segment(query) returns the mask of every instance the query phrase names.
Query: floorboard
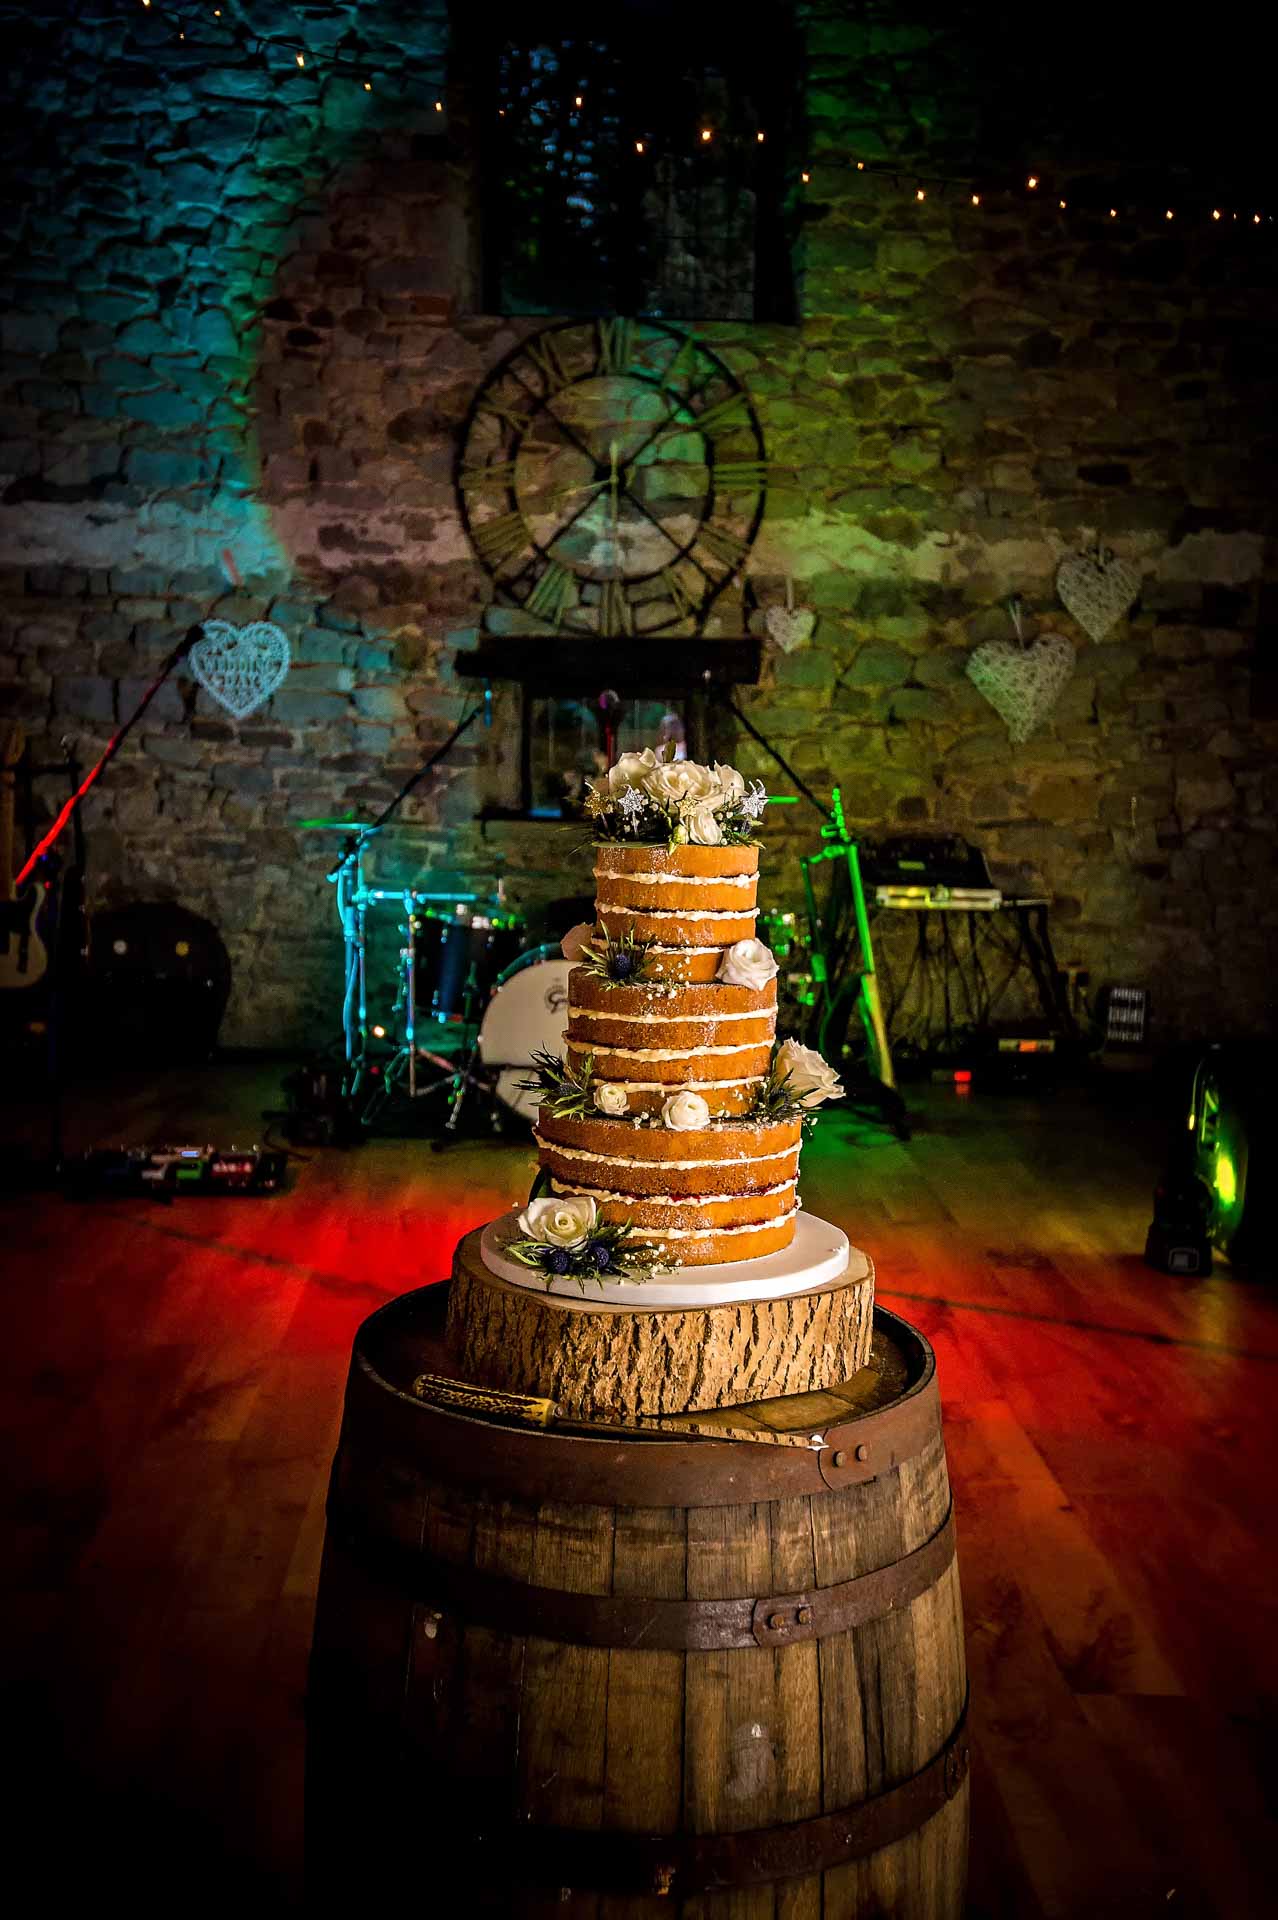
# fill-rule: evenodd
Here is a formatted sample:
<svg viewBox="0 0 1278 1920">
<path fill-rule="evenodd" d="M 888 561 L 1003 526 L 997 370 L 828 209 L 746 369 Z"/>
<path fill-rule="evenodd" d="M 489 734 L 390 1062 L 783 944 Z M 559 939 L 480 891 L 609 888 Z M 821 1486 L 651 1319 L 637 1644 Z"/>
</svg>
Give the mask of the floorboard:
<svg viewBox="0 0 1278 1920">
<path fill-rule="evenodd" d="M 917 1324 L 936 1345 L 957 1508 L 975 1740 L 972 1920 L 1179 1914 L 1230 1920 L 1270 1911 L 1278 1779 L 1271 1758 L 1278 1715 L 1278 1570 L 1271 1485 L 1278 1375 L 1278 1293 L 1221 1265 L 1207 1282 L 1167 1280 L 1140 1262 L 1163 1121 L 1128 1087 L 997 1100 L 931 1087 L 911 1095 L 918 1125 L 910 1143 L 830 1113 L 804 1154 L 803 1203 L 840 1223 L 875 1257 L 881 1301 Z M 0 1433 L 8 1558 L 3 1642 L 10 1752 L 21 1757 L 18 1832 L 49 1834 L 65 1905 L 127 1887 L 134 1913 L 298 1910 L 305 1663 L 323 1531 L 323 1501 L 351 1342 L 364 1315 L 403 1289 L 443 1279 L 456 1237 L 526 1193 L 534 1159 L 528 1142 L 462 1141 L 438 1155 L 423 1140 L 380 1139 L 350 1152 L 307 1150 L 278 1198 L 74 1201 L 56 1194 L 0 1200 L 9 1331 L 0 1359 Z M 67 1106 L 68 1146 L 171 1139 L 260 1140 L 280 1069 L 236 1064 L 84 1086 Z"/>
</svg>

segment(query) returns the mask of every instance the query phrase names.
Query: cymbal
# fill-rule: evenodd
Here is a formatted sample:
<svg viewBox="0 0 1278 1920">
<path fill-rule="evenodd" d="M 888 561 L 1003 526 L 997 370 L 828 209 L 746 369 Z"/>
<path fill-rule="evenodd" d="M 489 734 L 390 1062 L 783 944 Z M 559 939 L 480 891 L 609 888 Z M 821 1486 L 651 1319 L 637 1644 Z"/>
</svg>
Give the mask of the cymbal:
<svg viewBox="0 0 1278 1920">
<path fill-rule="evenodd" d="M 317 817 L 294 822 L 295 827 L 301 831 L 336 831 L 352 833 L 379 831 L 363 822 Z"/>
</svg>

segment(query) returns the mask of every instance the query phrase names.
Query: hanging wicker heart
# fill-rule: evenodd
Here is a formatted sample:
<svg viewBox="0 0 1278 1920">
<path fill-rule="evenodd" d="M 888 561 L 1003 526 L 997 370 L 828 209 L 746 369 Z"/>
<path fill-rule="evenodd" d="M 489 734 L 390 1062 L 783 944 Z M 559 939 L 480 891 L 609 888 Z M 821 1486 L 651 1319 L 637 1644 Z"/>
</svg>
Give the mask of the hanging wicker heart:
<svg viewBox="0 0 1278 1920">
<path fill-rule="evenodd" d="M 768 608 L 765 615 L 765 625 L 769 639 L 784 652 L 788 654 L 811 636 L 815 625 L 815 615 L 810 609 L 773 606 Z"/>
<path fill-rule="evenodd" d="M 966 666 L 967 675 L 1003 720 L 1014 743 L 1027 740 L 1057 701 L 1075 666 L 1075 650 L 1069 641 L 1059 634 L 1043 634 L 1029 645 L 1003 641 L 987 642 L 975 649 Z"/>
<path fill-rule="evenodd" d="M 1140 575 L 1131 565 L 1111 554 L 1082 553 L 1066 556 L 1058 569 L 1056 584 L 1061 603 L 1093 640 L 1099 642 L 1135 602 L 1140 589 Z"/>
<path fill-rule="evenodd" d="M 198 683 L 218 702 L 238 718 L 244 718 L 267 700 L 285 678 L 290 662 L 290 648 L 284 632 L 272 622 L 257 622 L 241 627 L 215 620 L 205 622 L 201 639 L 192 648 L 189 661 Z"/>
</svg>

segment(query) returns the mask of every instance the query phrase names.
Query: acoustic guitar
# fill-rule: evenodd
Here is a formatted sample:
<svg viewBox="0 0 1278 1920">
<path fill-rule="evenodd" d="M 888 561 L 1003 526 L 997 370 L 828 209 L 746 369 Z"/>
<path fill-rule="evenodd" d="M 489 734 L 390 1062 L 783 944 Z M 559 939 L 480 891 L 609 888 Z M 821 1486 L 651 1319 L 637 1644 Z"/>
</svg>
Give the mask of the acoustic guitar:
<svg viewBox="0 0 1278 1920">
<path fill-rule="evenodd" d="M 22 728 L 10 723 L 0 740 L 0 990 L 19 989 L 36 984 L 46 971 L 49 956 L 35 926 L 42 900 L 40 887 L 28 887 L 18 896 L 14 886 L 15 771 L 26 744 Z"/>
</svg>

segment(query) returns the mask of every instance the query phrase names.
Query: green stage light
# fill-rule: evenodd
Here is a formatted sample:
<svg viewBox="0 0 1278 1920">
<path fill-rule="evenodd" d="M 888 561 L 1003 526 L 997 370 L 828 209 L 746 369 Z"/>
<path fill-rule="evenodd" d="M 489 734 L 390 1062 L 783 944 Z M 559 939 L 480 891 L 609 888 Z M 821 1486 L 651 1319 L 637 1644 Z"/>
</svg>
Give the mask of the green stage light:
<svg viewBox="0 0 1278 1920">
<path fill-rule="evenodd" d="M 1215 1160 L 1213 1172 L 1213 1184 L 1221 1207 L 1228 1209 L 1233 1207 L 1237 1199 L 1237 1179 L 1235 1166 L 1231 1157 L 1226 1152 L 1218 1152 Z"/>
</svg>

